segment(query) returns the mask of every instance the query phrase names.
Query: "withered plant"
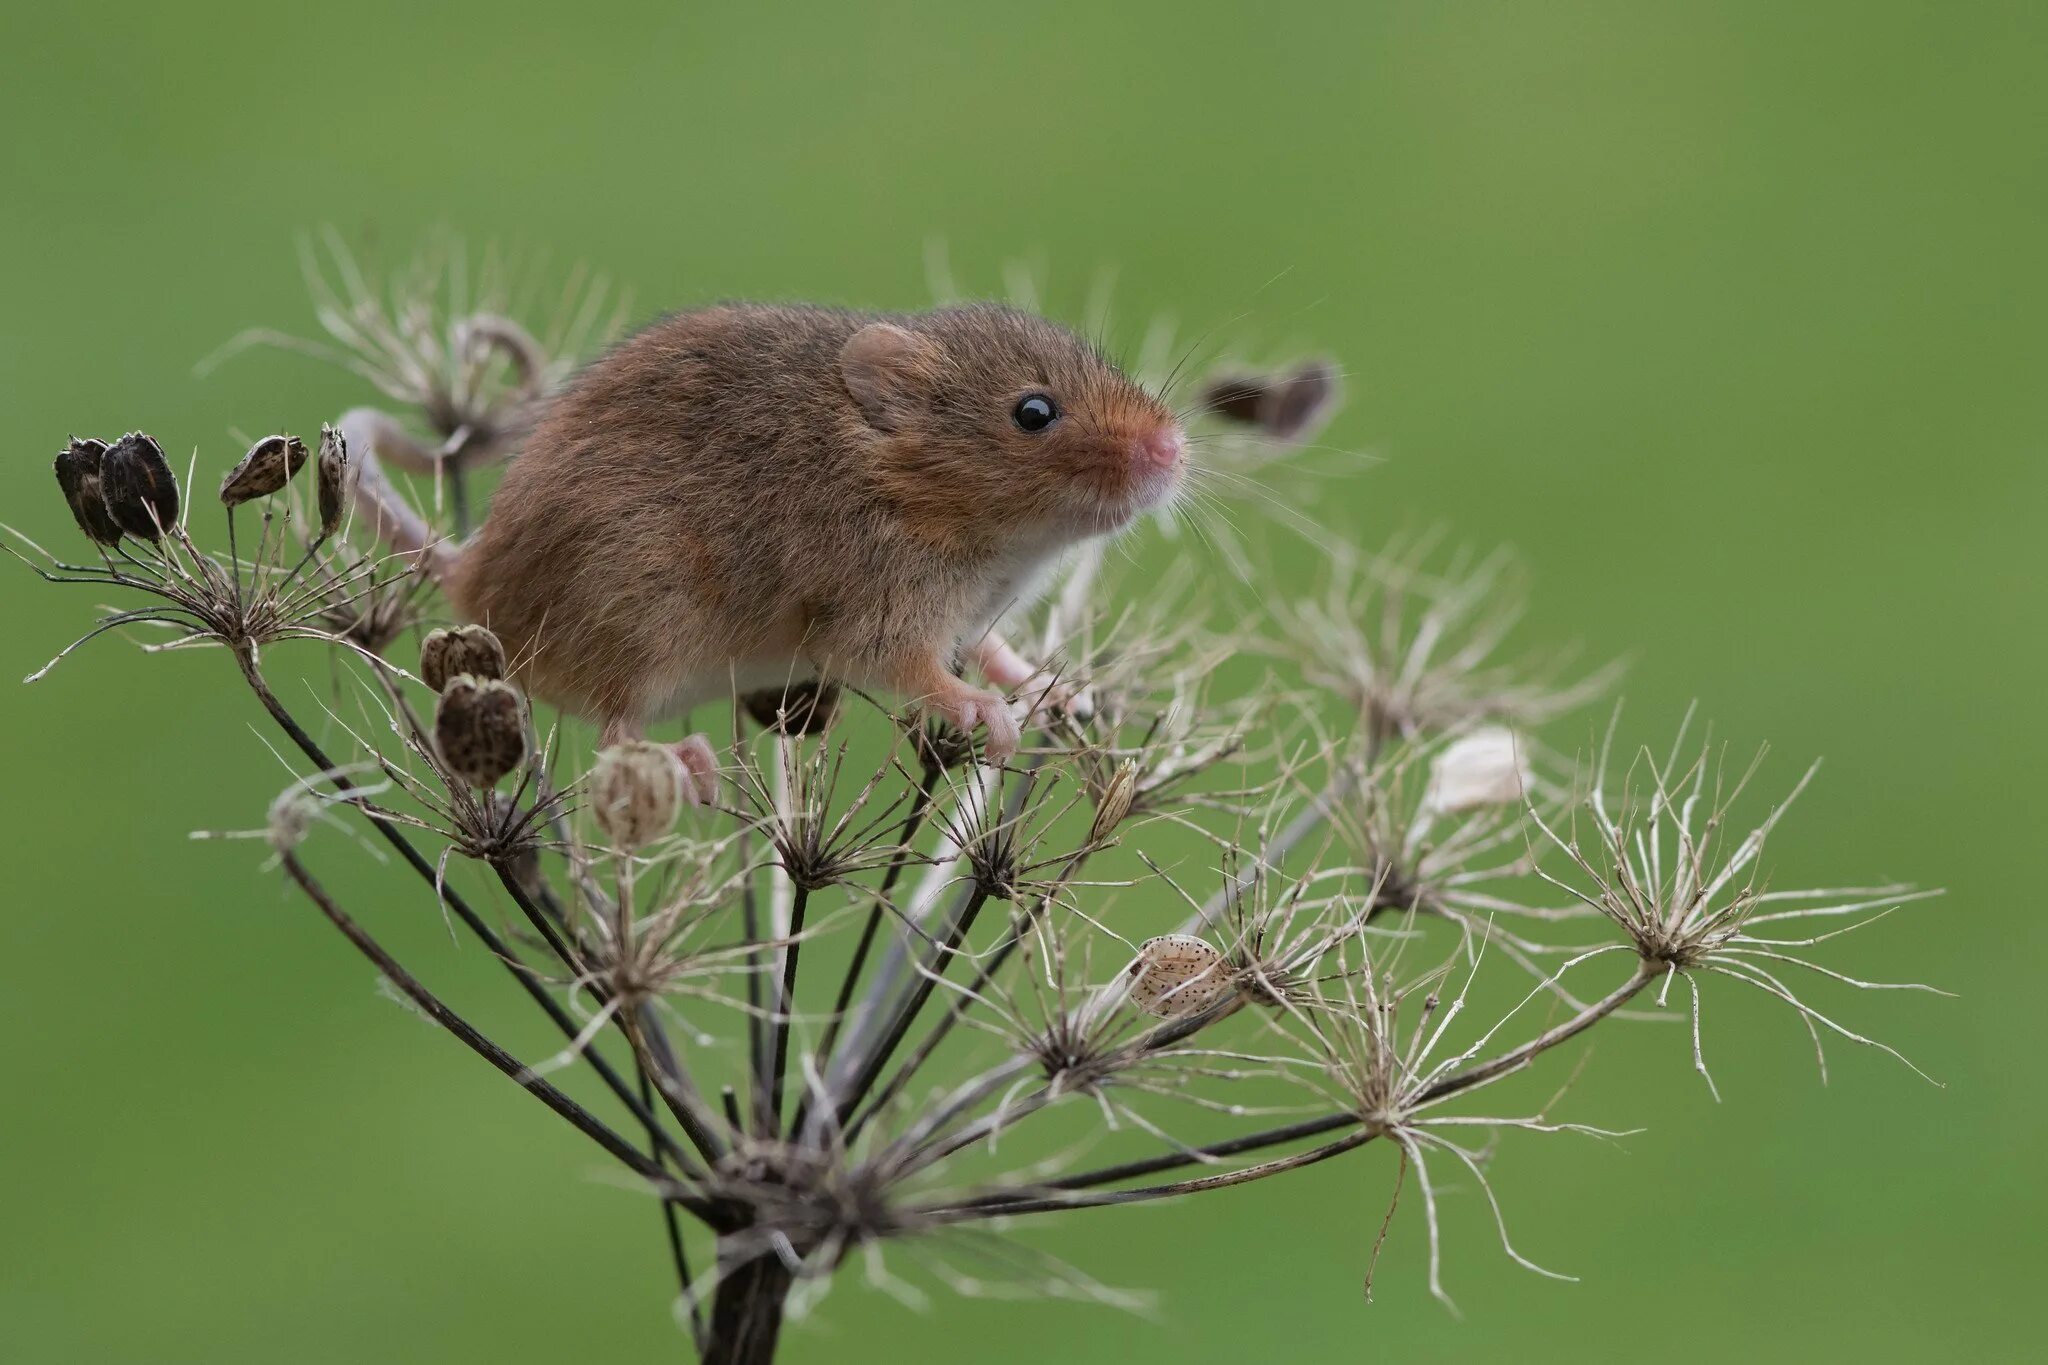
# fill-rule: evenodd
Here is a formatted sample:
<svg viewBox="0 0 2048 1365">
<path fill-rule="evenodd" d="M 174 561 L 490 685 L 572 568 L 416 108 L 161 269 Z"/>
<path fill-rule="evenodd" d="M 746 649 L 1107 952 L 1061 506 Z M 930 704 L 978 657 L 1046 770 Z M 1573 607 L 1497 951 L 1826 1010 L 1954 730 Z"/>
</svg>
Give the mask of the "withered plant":
<svg viewBox="0 0 2048 1365">
<path fill-rule="evenodd" d="M 981 763 L 974 742 L 822 680 L 734 700 L 716 800 L 702 805 L 670 747 L 643 741 L 594 754 L 583 725 L 534 715 L 498 642 L 477 626 L 427 630 L 439 608 L 406 558 L 384 555 L 347 523 L 348 430 L 408 431 L 414 471 L 452 488 L 516 444 L 521 412 L 564 375 L 596 312 L 573 298 L 547 345 L 507 318 L 500 284 L 469 313 L 448 258 L 382 292 L 339 252 L 318 292 L 326 349 L 406 408 L 402 417 L 359 410 L 309 448 L 282 434 L 260 441 L 222 481 L 221 549 L 200 548 L 194 492 L 149 436 L 71 441 L 56 469 L 85 551 L 58 557 L 16 532 L 11 550 L 48 580 L 129 595 L 89 633 L 161 631 L 145 649 L 219 647 L 304 765 L 261 829 L 276 866 L 400 995 L 601 1150 L 646 1197 L 674 1265 L 680 1335 L 714 1365 L 769 1361 L 784 1328 L 847 1270 L 914 1306 L 936 1290 L 1132 1299 L 1014 1231 L 1037 1216 L 1204 1195 L 1370 1148 L 1389 1148 L 1387 1205 L 1356 1210 L 1366 1287 L 1404 1189 L 1419 1208 L 1432 1292 L 1443 1298 L 1438 1210 L 1447 1173 L 1477 1185 L 1517 1263 L 1488 1160 L 1510 1130 L 1615 1139 L 1613 1129 L 1559 1117 L 1563 1096 L 1497 1088 L 1605 1021 L 1670 1014 L 1673 1046 L 1713 1085 L 1702 999 L 1735 984 L 1790 1009 L 1813 1038 L 1881 1048 L 1814 991 L 1888 989 L 1826 965 L 1829 941 L 1927 893 L 1900 886 L 1784 890 L 1767 879 L 1766 845 L 1812 773 L 1742 809 L 1762 773 L 1688 732 L 1653 754 L 1608 737 L 1582 766 L 1544 746 L 1543 729 L 1604 690 L 1612 671 L 1505 657 L 1518 605 L 1507 562 L 1412 541 L 1378 555 L 1340 549 L 1312 592 L 1265 580 L 1227 615 L 1195 607 L 1215 586 L 1171 577 L 1118 593 L 1101 550 L 1082 554 L 1012 628 L 1075 700 L 1018 699 L 1028 742 L 1002 770 Z M 1314 362 L 1289 368 L 1226 367 L 1188 385 L 1206 470 L 1191 517 L 1234 549 L 1235 494 L 1327 416 L 1336 371 Z M 435 962 L 400 963 L 378 935 L 432 900 L 561 1034 L 553 1056 L 513 1057 L 426 984 Z M 383 902 L 345 909 L 318 870 L 359 847 L 318 833 L 355 820 L 396 854 Z M 343 686 L 287 702 L 270 669 L 279 648 L 329 651 Z M 450 533 L 470 513 L 461 494 L 436 501 Z"/>
</svg>

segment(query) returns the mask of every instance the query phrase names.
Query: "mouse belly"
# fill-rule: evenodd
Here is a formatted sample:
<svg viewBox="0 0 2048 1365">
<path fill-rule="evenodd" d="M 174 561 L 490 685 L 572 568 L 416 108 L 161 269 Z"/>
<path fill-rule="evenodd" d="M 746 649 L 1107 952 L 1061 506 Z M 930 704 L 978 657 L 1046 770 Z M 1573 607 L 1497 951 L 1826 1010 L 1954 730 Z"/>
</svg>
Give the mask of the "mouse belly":
<svg viewBox="0 0 2048 1365">
<path fill-rule="evenodd" d="M 640 720 L 649 724 L 681 717 L 700 706 L 722 702 L 756 692 L 778 692 L 797 684 L 817 681 L 818 669 L 807 659 L 793 653 L 729 660 L 717 666 L 669 675 L 646 699 Z"/>
</svg>

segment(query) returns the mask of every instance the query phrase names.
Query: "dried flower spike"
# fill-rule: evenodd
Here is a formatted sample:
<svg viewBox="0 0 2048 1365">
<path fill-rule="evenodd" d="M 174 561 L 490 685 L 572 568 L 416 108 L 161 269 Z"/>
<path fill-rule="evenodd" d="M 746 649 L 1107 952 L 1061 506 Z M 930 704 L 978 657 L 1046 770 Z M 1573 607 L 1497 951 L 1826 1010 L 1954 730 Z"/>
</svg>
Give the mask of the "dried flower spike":
<svg viewBox="0 0 2048 1365">
<path fill-rule="evenodd" d="M 329 538 L 339 529 L 347 500 L 350 463 L 344 438 L 337 428 L 323 424 L 317 467 L 317 497 L 320 520 L 319 535 L 321 539 Z"/>
<path fill-rule="evenodd" d="M 435 743 L 445 764 L 454 774 L 478 788 L 491 788 L 525 761 L 529 749 L 523 699 L 517 689 L 502 680 L 478 679 L 464 675 L 450 680 L 437 707 L 434 726 Z"/>
<path fill-rule="evenodd" d="M 54 470 L 65 499 L 81 531 L 96 542 L 105 545 L 116 545 L 124 533 L 106 509 L 102 484 L 102 462 L 108 448 L 103 441 L 73 437 L 66 450 L 56 457 Z"/>
<path fill-rule="evenodd" d="M 627 850 L 655 841 L 672 828 L 686 797 L 690 774 L 672 746 L 643 740 L 608 747 L 599 753 L 589 781 L 589 795 L 596 822 L 613 844 Z"/>
<path fill-rule="evenodd" d="M 256 443 L 243 458 L 224 478 L 220 488 L 220 499 L 225 506 L 231 507 L 276 493 L 302 468 L 308 456 L 307 448 L 295 437 L 280 434 L 267 436 Z"/>
<path fill-rule="evenodd" d="M 486 627 L 472 624 L 454 628 L 437 628 L 423 639 L 420 652 L 420 677 L 436 693 L 444 691 L 451 680 L 464 674 L 479 680 L 497 680 L 505 678 L 507 667 L 505 652 L 497 636 Z"/>
<path fill-rule="evenodd" d="M 1501 726 L 1486 726 L 1447 744 L 1432 766 L 1426 801 L 1430 808 L 1442 814 L 1455 814 L 1488 806 L 1520 804 L 1532 780 L 1526 755 L 1515 732 Z"/>
<path fill-rule="evenodd" d="M 156 440 L 143 433 L 130 433 L 105 452 L 100 464 L 100 476 L 107 512 L 123 531 L 142 539 L 153 541 L 177 522 L 180 504 L 176 480 Z"/>
<path fill-rule="evenodd" d="M 1227 995 L 1233 984 L 1218 949 L 1200 937 L 1187 934 L 1169 934 L 1148 939 L 1140 945 L 1138 956 L 1126 970 L 1131 1000 L 1144 1012 L 1163 1018 L 1185 1017 L 1202 1011 Z"/>
<path fill-rule="evenodd" d="M 746 694 L 741 700 L 749 716 L 761 727 L 794 738 L 824 733 L 835 723 L 839 714 L 840 688 L 831 682 L 808 681 L 793 683 L 783 689 L 766 689 Z"/>
</svg>

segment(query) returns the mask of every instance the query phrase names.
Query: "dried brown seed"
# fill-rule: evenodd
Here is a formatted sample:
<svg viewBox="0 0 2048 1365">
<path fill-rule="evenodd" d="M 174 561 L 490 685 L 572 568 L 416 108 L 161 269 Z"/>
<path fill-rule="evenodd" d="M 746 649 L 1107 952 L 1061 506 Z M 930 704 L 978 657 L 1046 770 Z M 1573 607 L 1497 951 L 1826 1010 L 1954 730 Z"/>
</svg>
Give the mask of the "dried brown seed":
<svg viewBox="0 0 2048 1365">
<path fill-rule="evenodd" d="M 118 543 L 123 533 L 108 511 L 103 497 L 102 462 L 108 448 L 103 441 L 73 437 L 66 450 L 56 457 L 54 470 L 64 497 L 81 531 L 94 541 L 107 546 Z"/>
<path fill-rule="evenodd" d="M 1233 374 L 1213 377 L 1202 391 L 1201 406 L 1213 415 L 1244 425 L 1257 425 L 1261 406 L 1271 386 L 1268 377 L 1243 374 Z"/>
<path fill-rule="evenodd" d="M 320 520 L 319 537 L 323 540 L 331 536 L 339 529 L 348 498 L 348 482 L 352 471 L 345 440 L 337 428 L 323 424 L 317 466 L 317 498 Z"/>
<path fill-rule="evenodd" d="M 1336 368 L 1327 360 L 1317 359 L 1304 362 L 1285 372 L 1267 375 L 1236 373 L 1215 376 L 1204 388 L 1201 401 L 1205 410 L 1228 421 L 1255 427 L 1279 441 L 1300 440 L 1320 425 L 1337 399 L 1339 388 Z"/>
<path fill-rule="evenodd" d="M 472 624 L 451 629 L 441 628 L 431 631 L 422 641 L 420 653 L 420 677 L 435 692 L 442 692 L 452 678 L 466 674 L 478 679 L 503 679 L 507 671 L 506 656 L 501 642 L 488 628 Z"/>
<path fill-rule="evenodd" d="M 465 675 L 450 679 L 435 712 L 434 735 L 437 749 L 449 770 L 473 786 L 491 788 L 526 761 L 528 744 L 524 701 L 517 689 L 502 680 L 478 679 Z"/>
<path fill-rule="evenodd" d="M 231 507 L 278 492 L 303 467 L 309 452 L 298 438 L 282 434 L 268 436 L 257 442 L 223 480 L 220 489 L 220 499 L 225 506 Z"/>
<path fill-rule="evenodd" d="M 686 798 L 691 775 L 674 749 L 669 745 L 641 740 L 608 747 L 598 754 L 587 786 L 593 813 L 599 826 L 615 846 L 628 849 L 640 847 L 662 836 L 672 827 Z"/>
<path fill-rule="evenodd" d="M 766 689 L 746 694 L 741 703 L 758 725 L 791 737 L 798 737 L 823 733 L 837 721 L 841 693 L 838 685 L 830 682 L 809 681 L 793 683 L 784 689 Z"/>
<path fill-rule="evenodd" d="M 1130 983 L 1130 997 L 1139 1008 L 1157 1017 L 1174 1018 L 1194 1014 L 1212 1005 L 1229 993 L 1232 983 L 1218 950 L 1201 937 L 1184 934 L 1171 934 L 1150 938 L 1140 945 L 1138 955 L 1126 970 Z"/>
<path fill-rule="evenodd" d="M 1089 843 L 1096 844 L 1106 841 L 1129 814 L 1136 794 L 1138 768 L 1134 760 L 1127 759 L 1120 763 L 1098 796 L 1094 818 L 1089 832 Z"/>
<path fill-rule="evenodd" d="M 176 480 L 156 440 L 143 433 L 130 433 L 109 448 L 101 459 L 100 475 L 105 505 L 113 521 L 129 534 L 153 541 L 178 521 L 179 495 Z"/>
</svg>

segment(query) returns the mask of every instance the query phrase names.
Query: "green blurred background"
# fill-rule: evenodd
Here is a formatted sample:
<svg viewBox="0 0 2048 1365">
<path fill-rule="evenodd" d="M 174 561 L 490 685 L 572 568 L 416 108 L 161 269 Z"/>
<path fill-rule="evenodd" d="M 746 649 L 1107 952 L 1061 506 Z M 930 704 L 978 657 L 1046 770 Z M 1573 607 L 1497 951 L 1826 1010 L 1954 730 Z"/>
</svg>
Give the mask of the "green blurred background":
<svg viewBox="0 0 2048 1365">
<path fill-rule="evenodd" d="M 1539 580 L 1531 638 L 1632 653 L 1631 733 L 1653 739 L 1696 696 L 1730 739 L 1776 743 L 1775 782 L 1818 753 L 1828 766 L 1776 848 L 1780 885 L 1903 877 L 1953 891 L 1840 946 L 1839 966 L 1944 983 L 1963 997 L 1825 995 L 1915 1055 L 1948 1089 L 1845 1044 L 1826 1090 L 1790 1015 L 1724 989 L 1709 999 L 1721 1105 L 1691 1075 L 1677 1029 L 1610 1030 L 1574 1097 L 1577 1118 L 1651 1128 L 1624 1151 L 1554 1139 L 1511 1144 L 1498 1171 L 1524 1251 L 1584 1277 L 1561 1286 L 1509 1265 L 1469 1190 L 1453 1207 L 1446 1272 L 1462 1321 L 1426 1297 L 1416 1210 L 1403 1211 L 1370 1308 L 1357 1285 L 1393 1165 L 1380 1149 L 1247 1190 L 1044 1225 L 1039 1241 L 1111 1281 L 1165 1292 L 1156 1322 L 1074 1305 L 945 1302 L 923 1317 L 849 1284 L 791 1342 L 791 1362 L 1466 1359 L 1987 1359 L 2029 1353 L 2046 1258 L 2039 869 L 2048 272 L 2048 9 L 2035 5 L 1876 3 L 931 6 L 361 4 L 12 5 L 0 26 L 0 387 L 4 519 L 68 545 L 47 462 L 68 433 L 146 427 L 218 471 L 238 430 L 308 429 L 365 393 L 344 376 L 290 356 L 252 355 L 199 382 L 192 364 L 245 325 L 309 326 L 292 241 L 322 221 L 397 252 L 437 224 L 591 260 L 634 287 L 643 313 L 724 295 L 917 305 L 925 241 L 942 236 L 965 283 L 995 291 L 1005 259 L 1036 258 L 1070 314 L 1097 267 L 1117 267 L 1124 341 L 1155 311 L 1258 343 L 1329 348 L 1356 377 L 1332 442 L 1385 457 L 1328 488 L 1315 514 L 1368 539 L 1439 521 L 1476 543 L 1517 545 Z M 279 776 L 218 654 L 150 659 L 107 640 L 35 687 L 0 693 L 0 812 L 11 843 L 0 913 L 0 1357 L 21 1362 L 678 1360 L 653 1223 L 565 1130 L 374 993 L 367 970 L 239 845 L 190 845 L 187 830 L 253 825 Z M 21 677 L 84 626 L 91 591 L 40 588 L 18 567 L 0 577 L 0 676 Z M 424 909 L 382 924 L 466 1005 L 500 990 L 478 951 L 454 952 Z"/>
</svg>

